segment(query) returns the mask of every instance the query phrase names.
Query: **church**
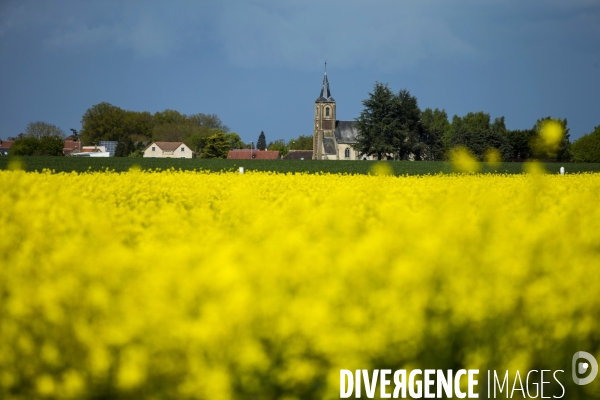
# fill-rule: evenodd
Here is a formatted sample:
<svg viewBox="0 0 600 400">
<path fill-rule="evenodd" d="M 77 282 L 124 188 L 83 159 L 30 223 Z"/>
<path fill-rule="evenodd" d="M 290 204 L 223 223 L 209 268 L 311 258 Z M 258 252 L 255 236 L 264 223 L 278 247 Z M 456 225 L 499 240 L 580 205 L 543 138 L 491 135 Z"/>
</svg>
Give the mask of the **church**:
<svg viewBox="0 0 600 400">
<path fill-rule="evenodd" d="M 336 120 L 336 103 L 331 94 L 327 77 L 327 73 L 325 68 L 323 83 L 319 97 L 315 102 L 314 132 L 313 135 L 313 160 L 366 160 L 371 158 L 353 149 L 352 145 L 357 143 L 358 132 L 355 121 L 344 121 Z"/>
</svg>

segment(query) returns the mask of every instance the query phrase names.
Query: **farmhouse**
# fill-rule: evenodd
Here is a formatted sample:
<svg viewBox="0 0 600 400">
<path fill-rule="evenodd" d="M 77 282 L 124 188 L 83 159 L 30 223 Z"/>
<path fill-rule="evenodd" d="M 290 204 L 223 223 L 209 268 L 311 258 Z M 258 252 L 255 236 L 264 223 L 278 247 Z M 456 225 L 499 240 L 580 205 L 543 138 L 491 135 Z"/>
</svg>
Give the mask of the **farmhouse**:
<svg viewBox="0 0 600 400">
<path fill-rule="evenodd" d="M 143 157 L 148 158 L 192 158 L 193 154 L 192 150 L 186 145 L 182 142 L 153 142 L 145 148 L 144 151 Z"/>
<path fill-rule="evenodd" d="M 331 95 L 326 70 L 325 70 L 322 87 L 319 98 L 315 102 L 315 109 L 313 143 L 313 159 L 318 160 L 364 160 L 372 158 L 361 154 L 352 148 L 353 144 L 357 143 L 358 131 L 356 127 L 355 121 L 342 121 L 336 120 L 336 103 Z"/>
</svg>

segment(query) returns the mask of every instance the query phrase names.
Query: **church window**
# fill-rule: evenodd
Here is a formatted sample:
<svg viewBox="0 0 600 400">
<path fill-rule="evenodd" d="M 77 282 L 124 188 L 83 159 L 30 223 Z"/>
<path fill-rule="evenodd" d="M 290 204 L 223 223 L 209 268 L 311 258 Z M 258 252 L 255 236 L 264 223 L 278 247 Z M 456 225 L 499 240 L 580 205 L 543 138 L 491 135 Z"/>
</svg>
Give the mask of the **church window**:
<svg viewBox="0 0 600 400">
<path fill-rule="evenodd" d="M 330 115 L 330 109 L 328 106 L 325 110 L 326 112 L 326 117 L 329 117 Z"/>
<path fill-rule="evenodd" d="M 345 150 L 345 157 L 348 158 L 350 157 L 350 150 L 351 149 L 347 148 Z"/>
</svg>

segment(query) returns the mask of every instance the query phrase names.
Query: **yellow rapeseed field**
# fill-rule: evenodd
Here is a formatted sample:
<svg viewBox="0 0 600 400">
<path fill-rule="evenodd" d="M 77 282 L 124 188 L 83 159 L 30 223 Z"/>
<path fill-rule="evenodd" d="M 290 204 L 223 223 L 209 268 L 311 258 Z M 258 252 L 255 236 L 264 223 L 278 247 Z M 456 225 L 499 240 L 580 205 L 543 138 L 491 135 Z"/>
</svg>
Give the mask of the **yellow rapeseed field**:
<svg viewBox="0 0 600 400">
<path fill-rule="evenodd" d="M 339 399 L 340 369 L 415 368 L 567 369 L 574 351 L 585 350 L 600 356 L 600 174 L 565 175 L 447 175 L 415 177 L 287 174 L 266 173 L 144 172 L 134 170 L 126 173 L 32 173 L 0 170 L 0 399 Z M 570 398 L 597 396 L 598 383 L 577 389 Z"/>
</svg>

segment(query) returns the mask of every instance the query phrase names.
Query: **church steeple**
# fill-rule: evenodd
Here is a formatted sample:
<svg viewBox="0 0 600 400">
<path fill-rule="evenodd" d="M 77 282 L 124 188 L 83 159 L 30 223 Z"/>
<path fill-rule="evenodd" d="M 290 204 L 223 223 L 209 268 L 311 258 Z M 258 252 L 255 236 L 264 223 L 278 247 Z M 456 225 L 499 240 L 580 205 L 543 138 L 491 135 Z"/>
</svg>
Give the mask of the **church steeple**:
<svg viewBox="0 0 600 400">
<path fill-rule="evenodd" d="M 338 158 L 336 141 L 334 132 L 336 127 L 336 103 L 332 96 L 330 91 L 325 62 L 325 69 L 322 88 L 319 97 L 315 102 L 315 113 L 313 139 L 313 159 L 333 159 Z"/>
<path fill-rule="evenodd" d="M 327 77 L 326 64 L 326 60 L 325 62 L 325 69 L 322 88 L 321 89 L 320 95 L 316 102 L 333 102 L 335 101 L 331 95 L 329 87 L 329 85 Z"/>
</svg>

